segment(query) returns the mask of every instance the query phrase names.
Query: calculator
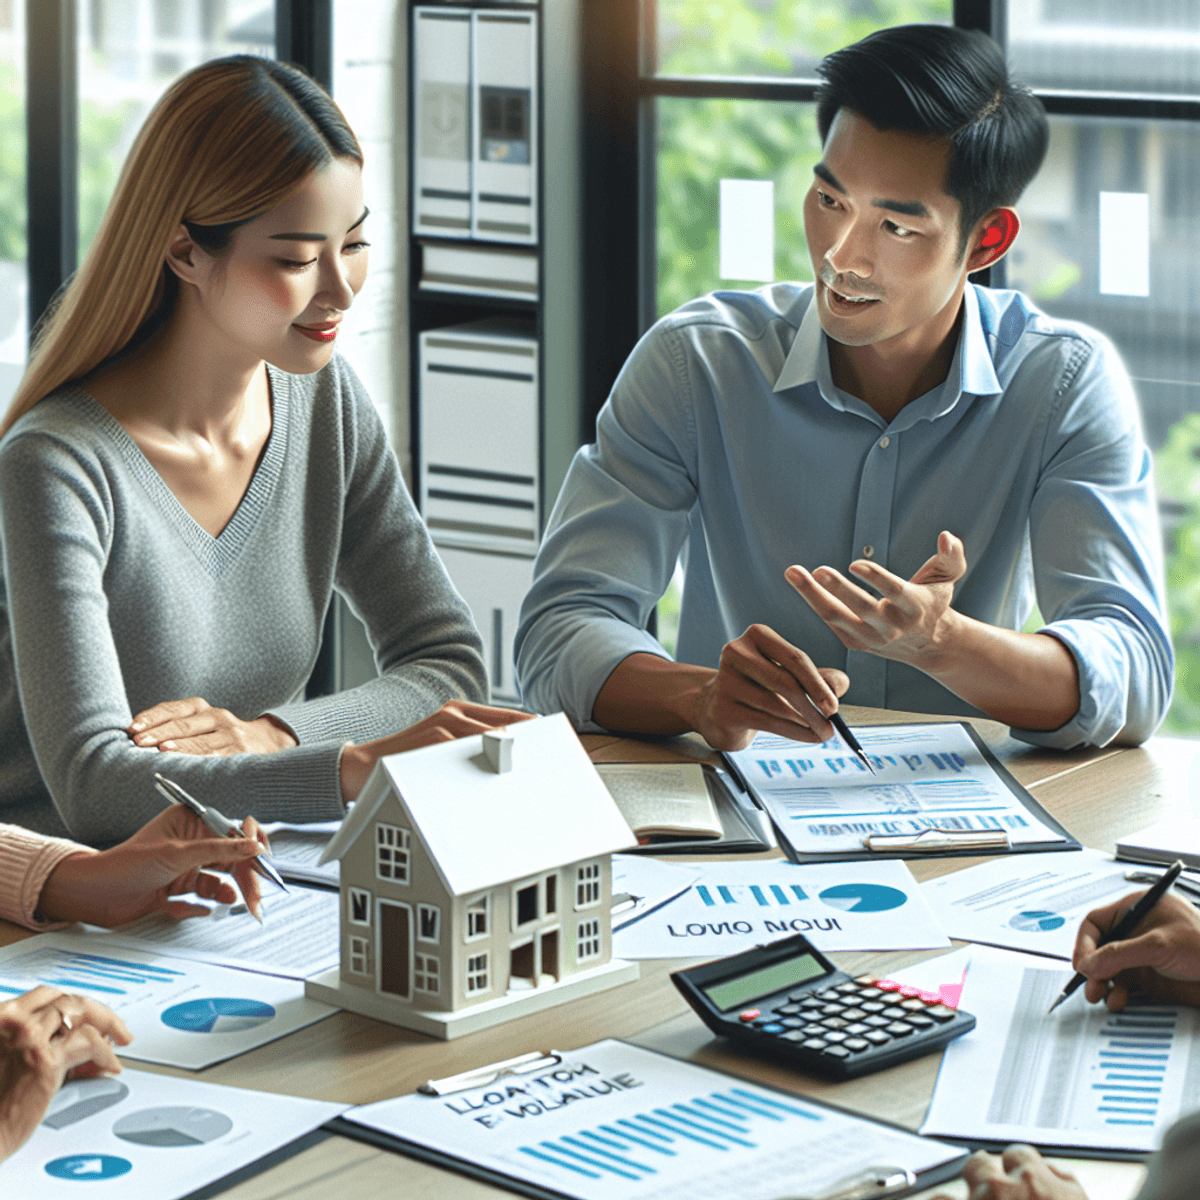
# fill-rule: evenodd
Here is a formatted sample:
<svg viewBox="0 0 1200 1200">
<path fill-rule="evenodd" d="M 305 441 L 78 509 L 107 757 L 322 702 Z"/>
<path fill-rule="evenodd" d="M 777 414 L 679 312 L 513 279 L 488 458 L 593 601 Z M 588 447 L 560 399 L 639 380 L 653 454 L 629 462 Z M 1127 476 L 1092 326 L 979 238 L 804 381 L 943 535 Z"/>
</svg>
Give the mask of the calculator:
<svg viewBox="0 0 1200 1200">
<path fill-rule="evenodd" d="M 940 1049 L 975 1026 L 975 1016 L 940 1003 L 879 988 L 873 975 L 850 977 L 822 955 L 803 935 L 796 935 L 723 959 L 670 975 L 676 986 L 711 1030 L 763 1055 L 792 1063 L 811 1074 L 841 1080 L 868 1074 Z"/>
</svg>

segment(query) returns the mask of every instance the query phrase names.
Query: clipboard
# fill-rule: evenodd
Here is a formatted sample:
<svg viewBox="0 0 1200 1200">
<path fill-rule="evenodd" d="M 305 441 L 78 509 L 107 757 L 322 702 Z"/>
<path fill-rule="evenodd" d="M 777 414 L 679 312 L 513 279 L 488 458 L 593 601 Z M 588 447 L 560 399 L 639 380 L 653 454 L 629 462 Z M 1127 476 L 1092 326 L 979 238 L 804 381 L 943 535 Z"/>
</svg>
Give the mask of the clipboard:
<svg viewBox="0 0 1200 1200">
<path fill-rule="evenodd" d="M 901 1134 L 903 1144 L 911 1143 L 912 1149 L 928 1147 L 927 1156 L 934 1160 L 952 1143 L 939 1139 L 925 1138 L 898 1124 L 866 1116 L 810 1096 L 798 1096 L 772 1086 L 718 1069 L 676 1059 L 662 1053 L 613 1039 L 561 1055 L 557 1052 L 526 1055 L 522 1059 L 569 1061 L 581 1060 L 602 1049 L 621 1048 L 644 1064 L 648 1058 L 687 1071 L 702 1087 L 718 1089 L 754 1089 L 754 1094 L 763 1093 L 782 1110 L 795 1111 L 798 1106 L 827 1113 L 860 1126 Z M 587 1193 L 565 1186 L 557 1187 L 509 1174 L 488 1163 L 475 1160 L 464 1153 L 450 1152 L 418 1138 L 366 1125 L 353 1119 L 355 1109 L 326 1123 L 323 1129 L 423 1161 L 536 1200 L 576 1200 Z M 912 1172 L 912 1185 L 878 1191 L 878 1195 L 896 1200 L 957 1177 L 967 1156 L 965 1150 L 927 1168 Z M 607 1119 L 596 1109 L 588 1110 L 588 1104 L 570 1109 L 576 1123 L 602 1122 L 602 1127 L 613 1129 L 622 1124 L 633 1126 L 633 1122 L 604 1109 Z M 503 1064 L 494 1064 L 472 1073 L 487 1081 L 480 1086 L 495 1088 L 509 1078 L 521 1078 L 520 1069 L 510 1070 Z M 452 1091 L 435 1097 L 405 1096 L 391 1102 L 410 1106 L 414 1104 L 443 1104 L 458 1094 Z M 802 1175 L 797 1171 L 774 1195 L 805 1195 Z M 775 1124 L 763 1121 L 764 1152 L 770 1152 L 772 1143 L 778 1144 L 779 1117 Z M 642 1099 L 635 1089 L 626 1093 L 628 1110 L 636 1109 Z M 846 1176 L 878 1164 L 864 1162 L 847 1164 Z M 653 1181 L 646 1177 L 647 1189 L 677 1186 L 671 1180 Z M 529 1133 L 529 1139 L 556 1137 L 550 1128 Z M 615 1179 L 605 1190 L 619 1196 L 620 1180 Z M 745 1170 L 747 1155 L 728 1165 Z M 797 1166 L 803 1166 L 802 1147 L 796 1144 Z M 799 1128 L 811 1128 L 802 1120 L 797 1123 Z M 902 1163 L 889 1166 L 893 1170 L 906 1165 Z M 542 1139 L 538 1144 L 547 1146 L 552 1144 Z M 842 1147 L 853 1138 L 839 1141 Z"/>
<path fill-rule="evenodd" d="M 881 858 L 917 859 L 1081 850 L 1082 844 L 1032 796 L 1005 767 L 972 726 L 966 721 L 937 723 L 963 729 L 998 779 L 1033 818 L 1061 836 L 1062 841 L 1015 842 L 988 838 L 973 834 L 945 834 L 946 843 L 930 845 L 923 834 L 906 837 L 907 845 L 900 842 L 871 849 L 806 852 L 797 850 L 784 830 L 771 814 L 769 806 L 728 754 L 722 755 L 728 769 L 741 786 L 772 821 L 780 849 L 791 862 L 799 864 L 877 860 Z"/>
</svg>

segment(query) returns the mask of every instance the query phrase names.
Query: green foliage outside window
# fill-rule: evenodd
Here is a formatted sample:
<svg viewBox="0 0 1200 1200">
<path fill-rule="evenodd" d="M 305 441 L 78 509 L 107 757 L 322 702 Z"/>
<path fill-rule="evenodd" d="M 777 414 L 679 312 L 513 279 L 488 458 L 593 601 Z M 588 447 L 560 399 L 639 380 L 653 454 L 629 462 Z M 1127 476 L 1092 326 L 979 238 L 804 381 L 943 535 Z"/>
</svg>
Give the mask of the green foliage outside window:
<svg viewBox="0 0 1200 1200">
<path fill-rule="evenodd" d="M 26 256 L 26 241 L 25 162 L 26 150 L 24 102 L 20 80 L 12 63 L 0 64 L 0 261 L 23 262 Z"/>
</svg>

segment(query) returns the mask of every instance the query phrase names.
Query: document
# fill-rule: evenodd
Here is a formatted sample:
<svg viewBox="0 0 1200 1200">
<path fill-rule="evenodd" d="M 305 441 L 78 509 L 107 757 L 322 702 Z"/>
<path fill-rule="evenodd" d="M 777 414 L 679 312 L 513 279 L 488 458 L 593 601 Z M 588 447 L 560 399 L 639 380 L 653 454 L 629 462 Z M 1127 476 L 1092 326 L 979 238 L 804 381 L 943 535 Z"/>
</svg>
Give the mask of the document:
<svg viewBox="0 0 1200 1200">
<path fill-rule="evenodd" d="M 339 963 L 339 892 L 293 886 L 287 893 L 272 891 L 263 898 L 264 923 L 261 927 L 240 904 L 223 917 L 218 910 L 211 916 L 180 922 L 158 915 L 146 917 L 108 933 L 115 944 L 150 950 L 174 958 L 186 958 L 294 979 L 304 979 Z"/>
<path fill-rule="evenodd" d="M 52 1101 L 48 1114 L 29 1141 L 0 1167 L 0 1179 L 5 1197 L 36 1197 L 40 1200 L 79 1200 L 81 1182 L 83 1194 L 152 1200 L 178 1200 L 241 1169 L 309 1133 L 345 1109 L 345 1105 L 222 1086 L 193 1080 L 126 1069 L 119 1076 L 67 1082 Z"/>
<path fill-rule="evenodd" d="M 840 951 L 949 948 L 949 942 L 904 863 L 893 859 L 876 862 L 798 865 L 780 861 L 704 863 L 692 888 L 637 922 L 614 931 L 613 954 L 623 958 L 722 957 L 803 932 L 816 947 L 824 952 Z"/>
<path fill-rule="evenodd" d="M 1065 848 L 1074 844 L 961 723 L 858 727 L 854 731 L 875 770 L 873 775 L 838 738 L 815 746 L 760 732 L 749 748 L 725 755 L 773 818 L 778 829 L 798 855 L 865 855 L 864 839 L 870 835 L 915 836 L 930 829 L 966 834 L 1005 833 L 1014 848 L 1058 843 Z"/>
<path fill-rule="evenodd" d="M 0 948 L 0 999 L 22 994 L 43 983 L 97 999 L 118 1013 L 134 1035 L 134 1043 L 120 1052 L 123 1057 L 197 1070 L 227 1059 L 323 1019 L 337 1010 L 305 997 L 303 982 L 183 960 L 121 946 L 103 933 L 64 931 L 47 933 Z"/>
<path fill-rule="evenodd" d="M 922 883 L 921 891 L 949 937 L 1070 960 L 1081 920 L 1088 912 L 1130 893 L 1145 890 L 1145 886 L 1125 880 L 1130 867 L 1097 850 L 1004 857 Z"/>
<path fill-rule="evenodd" d="M 388 1134 L 405 1144 L 439 1151 L 448 1161 L 539 1188 L 555 1196 L 594 1200 L 676 1200 L 683 1195 L 692 1200 L 775 1200 L 779 1196 L 820 1195 L 867 1168 L 884 1165 L 931 1173 L 922 1184 L 949 1178 L 963 1158 L 962 1150 L 797 1097 L 617 1041 L 606 1040 L 572 1053 L 540 1073 L 502 1077 L 486 1086 L 438 1097 L 412 1095 L 353 1109 L 344 1121 Z"/>
<path fill-rule="evenodd" d="M 614 854 L 612 860 L 613 929 L 619 929 L 641 919 L 688 890 L 701 874 L 701 868 L 689 864 L 663 863 L 653 858 L 634 855 Z"/>
<path fill-rule="evenodd" d="M 341 820 L 304 825 L 276 822 L 261 826 L 269 839 L 270 851 L 274 865 L 284 879 L 289 882 L 295 880 L 317 886 L 336 888 L 340 885 L 340 861 L 335 861 L 319 866 L 319 860 L 325 848 L 341 826 Z"/>
<path fill-rule="evenodd" d="M 947 1047 L 922 1133 L 1006 1144 L 1019 1141 L 1050 1149 L 1087 1148 L 1094 1150 L 1151 1151 L 1167 1128 L 1183 1113 L 1200 1107 L 1200 1010 L 1142 1004 L 1113 1015 L 1103 1005 L 1088 1005 L 1081 989 L 1050 1016 L 1048 1009 L 1072 974 L 1068 965 L 1006 951 L 975 949 L 962 994 L 962 1008 L 977 1017 L 977 1028 Z"/>
</svg>

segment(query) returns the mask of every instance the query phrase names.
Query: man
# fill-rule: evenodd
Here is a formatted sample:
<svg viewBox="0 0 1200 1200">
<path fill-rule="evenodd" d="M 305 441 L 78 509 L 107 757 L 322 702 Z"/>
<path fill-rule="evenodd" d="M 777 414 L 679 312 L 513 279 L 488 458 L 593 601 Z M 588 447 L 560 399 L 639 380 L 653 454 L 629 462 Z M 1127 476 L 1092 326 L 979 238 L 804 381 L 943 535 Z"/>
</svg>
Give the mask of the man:
<svg viewBox="0 0 1200 1200">
<path fill-rule="evenodd" d="M 1200 916 L 1192 905 L 1172 894 L 1163 897 L 1130 938 L 1099 946 L 1100 936 L 1112 928 L 1142 893 L 1138 893 L 1088 914 L 1081 925 L 1074 953 L 1073 967 L 1087 977 L 1085 995 L 1090 1002 L 1105 1001 L 1111 1011 L 1121 1012 L 1132 993 L 1151 1002 L 1200 1006 Z M 1027 1146 L 1010 1146 L 1001 1157 L 977 1152 L 963 1170 L 969 1186 L 969 1200 L 1088 1200 L 1075 1178 L 1044 1161 L 1037 1151 Z M 1195 1200 L 1200 1160 L 1200 1113 L 1192 1113 L 1178 1122 L 1165 1136 L 1162 1150 L 1150 1159 L 1146 1180 L 1135 1200 Z M 933 1200 L 952 1200 L 943 1194 Z"/>
<path fill-rule="evenodd" d="M 1000 49 L 984 35 L 933 25 L 883 30 L 825 59 L 816 113 L 824 147 L 803 212 L 816 285 L 775 284 L 753 292 L 720 292 L 689 304 L 656 324 L 630 356 L 597 423 L 597 442 L 577 454 L 550 521 L 516 639 L 518 674 L 525 702 L 541 712 L 563 707 L 578 727 L 662 734 L 696 730 L 718 749 L 744 747 L 757 729 L 804 740 L 825 740 L 838 701 L 912 710 L 993 716 L 1027 741 L 1058 747 L 1145 739 L 1161 721 L 1171 694 L 1173 659 L 1163 614 L 1160 553 L 1150 466 L 1131 385 L 1115 351 L 1096 331 L 1045 317 L 1021 294 L 973 287 L 966 277 L 1002 259 L 1020 229 L 1013 205 L 1041 164 L 1048 138 L 1040 102 L 1010 81 Z M 645 630 L 682 550 L 685 572 L 676 663 Z M 1039 633 L 1020 633 L 1036 599 L 1048 623 Z"/>
</svg>

